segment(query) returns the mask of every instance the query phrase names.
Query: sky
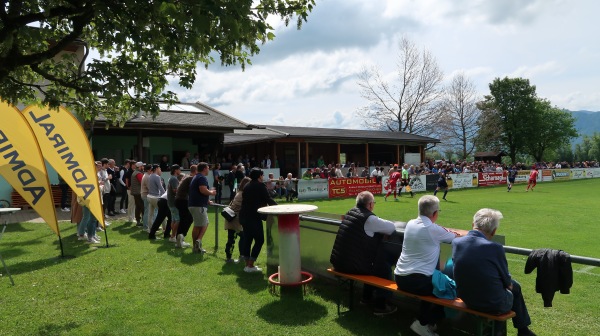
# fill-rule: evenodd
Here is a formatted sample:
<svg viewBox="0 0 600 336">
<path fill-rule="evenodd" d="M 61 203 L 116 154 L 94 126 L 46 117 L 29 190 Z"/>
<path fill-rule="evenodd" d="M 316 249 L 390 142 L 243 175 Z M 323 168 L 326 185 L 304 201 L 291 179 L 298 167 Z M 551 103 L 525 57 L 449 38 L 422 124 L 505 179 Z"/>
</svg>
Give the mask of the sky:
<svg viewBox="0 0 600 336">
<path fill-rule="evenodd" d="M 395 78 L 399 42 L 403 35 L 434 55 L 444 75 L 446 85 L 456 73 L 463 72 L 474 83 L 481 96 L 489 93 L 489 85 L 495 78 L 518 77 L 529 79 L 531 84 L 536 86 L 538 97 L 549 99 L 553 105 L 570 110 L 600 111 L 600 35 L 594 32 L 600 10 L 600 1 L 588 0 L 379 0 L 375 1 L 353 0 L 317 0 L 316 5 L 301 29 L 297 31 L 294 20 L 288 27 L 278 20 L 272 21 L 276 38 L 261 46 L 261 51 L 244 71 L 238 66 L 222 67 L 219 63 L 211 64 L 207 70 L 200 65 L 196 83 L 190 91 L 173 85 L 169 89 L 177 92 L 181 102 L 202 102 L 247 123 L 258 124 L 357 129 L 365 128 L 356 111 L 368 102 L 360 96 L 357 75 L 364 66 L 375 66 L 390 79 Z"/>
</svg>

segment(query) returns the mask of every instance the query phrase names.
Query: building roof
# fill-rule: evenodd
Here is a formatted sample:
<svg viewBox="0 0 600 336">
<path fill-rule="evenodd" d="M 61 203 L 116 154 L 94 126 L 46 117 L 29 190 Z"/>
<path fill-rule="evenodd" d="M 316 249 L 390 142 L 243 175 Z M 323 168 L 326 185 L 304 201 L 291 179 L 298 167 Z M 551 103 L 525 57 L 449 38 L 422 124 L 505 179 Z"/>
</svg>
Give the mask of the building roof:
<svg viewBox="0 0 600 336">
<path fill-rule="evenodd" d="M 396 144 L 400 143 L 409 144 L 440 143 L 438 139 L 411 134 L 403 132 L 397 132 L 366 130 L 343 129 L 304 127 L 265 125 L 261 125 L 251 130 L 236 130 L 232 133 L 226 134 L 224 141 L 225 145 L 237 145 L 252 142 L 259 142 L 270 141 L 282 138 L 297 138 L 321 142 L 352 143 L 369 143 Z"/>
<path fill-rule="evenodd" d="M 180 102 L 170 106 L 163 104 L 159 104 L 160 110 L 159 114 L 153 120 L 151 116 L 142 113 L 126 122 L 123 128 L 144 129 L 151 129 L 155 130 L 160 129 L 179 129 L 191 131 L 206 130 L 222 130 L 226 132 L 230 132 L 235 129 L 248 129 L 252 126 L 200 102 L 192 103 L 184 103 Z M 102 116 L 96 119 L 95 127 L 104 128 L 105 119 Z"/>
</svg>

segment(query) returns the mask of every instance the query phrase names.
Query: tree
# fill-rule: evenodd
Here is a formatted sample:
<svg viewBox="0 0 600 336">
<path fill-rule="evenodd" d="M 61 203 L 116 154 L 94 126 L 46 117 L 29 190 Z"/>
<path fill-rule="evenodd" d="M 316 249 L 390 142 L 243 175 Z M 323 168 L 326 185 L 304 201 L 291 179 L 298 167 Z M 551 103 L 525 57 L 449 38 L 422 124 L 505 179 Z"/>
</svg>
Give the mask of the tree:
<svg viewBox="0 0 600 336">
<path fill-rule="evenodd" d="M 484 100 L 477 103 L 477 107 L 480 111 L 480 112 L 477 122 L 478 132 L 476 135 L 474 140 L 476 149 L 483 152 L 488 151 L 493 151 L 498 152 L 502 150 L 503 146 L 501 137 L 502 133 L 502 121 L 499 112 L 493 103 L 493 98 L 488 95 L 484 96 Z"/>
<path fill-rule="evenodd" d="M 481 111 L 477 108 L 476 92 L 475 85 L 462 72 L 453 77 L 451 83 L 445 88 L 440 106 L 441 111 L 441 115 L 439 127 L 441 131 L 441 139 L 445 146 L 449 146 L 453 148 L 461 148 L 455 152 L 465 160 L 473 151 L 475 145 L 474 141 L 479 129 L 477 122 Z"/>
<path fill-rule="evenodd" d="M 382 76 L 378 67 L 363 68 L 358 77 L 358 84 L 361 90 L 361 96 L 369 102 L 366 106 L 358 109 L 357 113 L 363 119 L 365 127 L 396 132 L 405 132 L 423 135 L 432 134 L 436 120 L 434 103 L 441 95 L 440 84 L 443 78 L 443 74 L 433 56 L 425 49 L 421 50 L 411 41 L 404 36 L 399 45 L 399 51 L 397 65 L 397 75 L 394 82 L 390 83 Z"/>
<path fill-rule="evenodd" d="M 544 99 L 538 99 L 535 104 L 536 114 L 539 115 L 537 123 L 535 126 L 536 132 L 528 137 L 526 149 L 529 154 L 538 162 L 543 161 L 545 152 L 556 150 L 569 143 L 571 139 L 578 136 L 575 126 L 575 118 L 567 111 L 562 110 L 556 107 L 552 107 L 550 102 Z"/>
<path fill-rule="evenodd" d="M 268 20 L 277 15 L 287 23 L 296 16 L 298 29 L 315 4 L 315 0 L 259 0 L 255 1 L 237 0 L 165 0 L 161 1 L 113 0 L 8 0 L 0 11 L 0 98 L 12 104 L 37 102 L 55 107 L 64 104 L 87 119 L 92 119 L 100 113 L 113 122 L 124 122 L 139 111 L 148 112 L 153 116 L 158 115 L 158 101 L 174 102 L 177 98 L 174 92 L 164 91 L 170 80 L 185 88 L 191 88 L 196 79 L 197 62 L 209 66 L 217 55 L 222 65 L 240 65 L 243 69 L 260 50 L 258 44 L 274 38 L 273 29 Z M 82 60 L 75 54 L 67 51 L 74 45 L 82 46 L 86 49 Z M 96 50 L 102 57 L 84 65 L 90 50 Z"/>
<path fill-rule="evenodd" d="M 537 127 L 539 120 L 539 114 L 536 109 L 536 87 L 530 84 L 528 79 L 518 78 L 510 78 L 506 77 L 503 79 L 496 78 L 489 86 L 490 90 L 490 95 L 485 97 L 484 101 L 480 102 L 481 106 L 498 114 L 496 120 L 500 123 L 497 128 L 500 142 L 504 148 L 508 153 L 512 163 L 515 164 L 517 154 L 523 151 L 528 143 L 529 137 L 534 136 L 538 131 Z"/>
</svg>

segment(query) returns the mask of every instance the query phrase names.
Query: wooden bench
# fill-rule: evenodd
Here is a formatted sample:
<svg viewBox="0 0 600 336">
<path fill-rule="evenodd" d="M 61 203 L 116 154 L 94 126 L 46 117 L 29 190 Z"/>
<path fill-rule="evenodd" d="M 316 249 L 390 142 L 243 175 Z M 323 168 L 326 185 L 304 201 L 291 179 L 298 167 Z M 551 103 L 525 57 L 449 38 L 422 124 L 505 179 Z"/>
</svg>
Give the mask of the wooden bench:
<svg viewBox="0 0 600 336">
<path fill-rule="evenodd" d="M 341 291 L 346 287 L 349 291 L 348 311 L 352 311 L 353 307 L 354 283 L 358 282 L 394 292 L 404 296 L 413 298 L 471 314 L 477 318 L 476 335 L 483 335 L 485 329 L 491 329 L 492 335 L 495 335 L 495 321 L 506 323 L 507 320 L 515 316 L 513 311 L 503 314 L 495 315 L 469 309 L 460 298 L 452 299 L 443 299 L 432 296 L 423 296 L 414 294 L 399 290 L 395 281 L 390 280 L 370 275 L 361 275 L 342 273 L 329 268 L 327 271 L 338 279 Z M 337 301 L 338 316 L 342 314 L 340 309 L 341 303 L 341 292 Z"/>
<path fill-rule="evenodd" d="M 30 206 L 20 194 L 13 189 L 11 193 L 11 207 L 26 209 L 30 209 Z M 59 185 L 51 185 L 53 200 L 55 206 L 60 206 L 61 202 L 62 191 Z M 67 196 L 67 200 L 70 200 L 72 196 L 72 192 L 70 188 L 69 188 Z M 70 206 L 70 201 L 67 205 Z"/>
</svg>

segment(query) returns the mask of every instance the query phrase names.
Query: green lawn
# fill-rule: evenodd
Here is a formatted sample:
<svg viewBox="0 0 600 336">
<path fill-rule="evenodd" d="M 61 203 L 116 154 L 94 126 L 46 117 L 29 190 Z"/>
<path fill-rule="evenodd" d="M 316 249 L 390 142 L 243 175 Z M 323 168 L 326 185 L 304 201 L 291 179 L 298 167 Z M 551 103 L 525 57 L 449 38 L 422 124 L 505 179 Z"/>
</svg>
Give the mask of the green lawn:
<svg viewBox="0 0 600 336">
<path fill-rule="evenodd" d="M 74 224 L 60 223 L 66 255 L 76 256 L 70 259 L 60 259 L 57 238 L 45 224 L 10 224 L 0 243 L 0 252 L 6 261 L 16 283 L 14 288 L 5 274 L 0 279 L 0 335 L 313 335 L 413 335 L 408 327 L 415 315 L 414 308 L 401 307 L 399 313 L 383 318 L 375 318 L 362 306 L 348 316 L 337 318 L 334 287 L 327 281 L 316 281 L 311 285 L 309 294 L 302 300 L 282 299 L 269 293 L 265 275 L 243 273 L 241 265 L 224 264 L 225 231 L 219 232 L 219 251 L 214 253 L 214 230 L 210 228 L 204 241 L 209 253 L 203 256 L 192 254 L 191 249 L 179 250 L 166 241 L 149 242 L 140 230 L 121 222 L 115 222 L 109 229 L 110 248 L 95 248 L 76 240 Z M 572 254 L 600 258 L 597 241 L 600 230 L 597 224 L 599 215 L 597 191 L 600 187 L 600 179 L 538 184 L 534 192 L 524 193 L 524 185 L 518 185 L 508 194 L 505 188 L 490 188 L 448 192 L 448 202 L 442 201 L 441 225 L 469 230 L 473 214 L 481 207 L 491 207 L 502 211 L 504 217 L 498 233 L 506 236 L 507 245 L 529 248 L 560 248 Z M 600 271 L 593 267 L 574 265 L 574 284 L 571 295 L 556 295 L 553 308 L 543 308 L 542 299 L 534 290 L 535 274 L 525 275 L 523 269 L 526 257 L 508 254 L 512 275 L 522 284 L 533 322 L 532 329 L 540 335 L 595 335 L 600 329 Z M 398 202 L 385 202 L 378 196 L 375 211 L 380 217 L 405 221 L 415 217 L 417 198 L 404 197 Z M 354 204 L 352 199 L 314 201 L 320 211 L 341 214 Z M 454 334 L 447 324 L 440 331 L 441 336 Z M 265 265 L 265 252 L 264 248 L 258 264 Z M 509 327 L 509 335 L 515 335 L 514 330 Z"/>
</svg>

